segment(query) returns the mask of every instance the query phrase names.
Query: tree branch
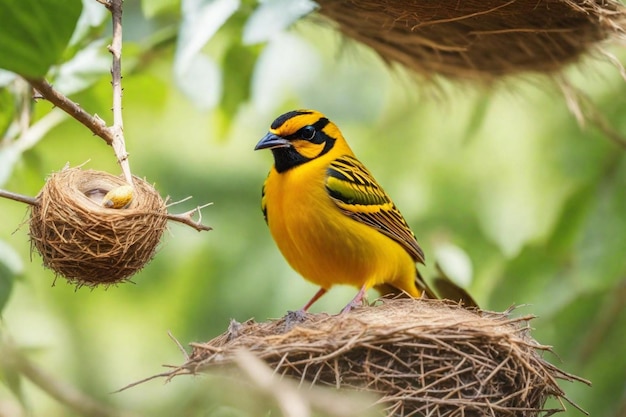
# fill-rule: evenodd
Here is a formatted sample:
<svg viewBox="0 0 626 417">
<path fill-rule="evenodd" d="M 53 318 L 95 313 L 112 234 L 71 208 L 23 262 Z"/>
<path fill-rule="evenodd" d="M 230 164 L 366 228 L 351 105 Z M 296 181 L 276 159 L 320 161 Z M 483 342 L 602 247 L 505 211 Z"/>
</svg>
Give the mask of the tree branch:
<svg viewBox="0 0 626 417">
<path fill-rule="evenodd" d="M 77 104 L 61 93 L 53 88 L 46 80 L 42 79 L 26 79 L 37 91 L 41 96 L 57 107 L 61 109 L 88 128 L 96 135 L 103 139 L 107 144 L 112 145 L 114 136 L 110 128 L 108 128 L 103 120 L 96 115 L 94 116 L 88 113 Z"/>
<path fill-rule="evenodd" d="M 108 49 L 112 56 L 112 65 L 111 69 L 113 94 L 113 125 L 109 128 L 100 117 L 88 113 L 77 104 L 55 89 L 45 79 L 26 79 L 35 88 L 41 97 L 49 101 L 91 130 L 96 135 L 102 138 L 108 144 L 112 146 L 127 183 L 133 185 L 132 176 L 124 139 L 123 128 L 122 101 L 123 90 L 121 82 L 122 24 L 122 12 L 123 0 L 95 0 L 104 5 L 111 12 L 113 29 L 112 41 Z M 208 231 L 213 229 L 201 223 L 201 209 L 211 204 L 207 204 L 184 213 L 178 214 L 168 214 L 168 219 L 187 225 L 199 231 Z M 36 199 L 0 190 L 0 197 L 7 198 L 33 205 L 37 203 Z M 199 220 L 195 221 L 192 216 L 199 213 Z"/>
<path fill-rule="evenodd" d="M 123 0 L 113 0 L 103 3 L 112 14 L 113 30 L 112 44 L 107 48 L 113 56 L 111 69 L 113 93 L 113 125 L 109 128 L 104 121 L 96 115 L 92 116 L 84 110 L 76 103 L 55 89 L 45 79 L 33 79 L 27 78 L 28 82 L 36 89 L 41 96 L 64 111 L 91 130 L 94 134 L 102 138 L 108 144 L 112 146 L 126 181 L 132 186 L 132 176 L 128 159 L 123 132 L 122 104 L 121 65 L 122 35 L 122 6 Z"/>
<path fill-rule="evenodd" d="M 0 340 L 0 361 L 15 369 L 21 375 L 25 377 L 38 387 L 64 405 L 81 415 L 97 417 L 133 417 L 130 413 L 114 409 L 93 399 L 82 392 L 72 385 L 58 379 L 52 374 L 47 372 L 40 368 L 26 357 L 10 340 Z"/>
<path fill-rule="evenodd" d="M 128 157 L 125 146 L 125 141 L 123 131 L 122 100 L 122 86 L 121 82 L 122 78 L 121 71 L 122 35 L 122 12 L 123 0 L 110 0 L 107 7 L 110 11 L 112 15 L 113 34 L 112 38 L 112 42 L 108 49 L 113 56 L 111 72 L 112 76 L 113 98 L 113 124 L 111 128 L 113 135 L 112 146 L 119 162 L 125 178 L 128 184 L 132 185 L 133 183 Z"/>
<path fill-rule="evenodd" d="M 31 205 L 39 205 L 39 202 L 37 198 L 23 195 L 0 189 L 0 197 L 10 199 L 19 202 L 25 203 Z"/>
<path fill-rule="evenodd" d="M 212 230 L 212 227 L 201 224 L 202 216 L 201 209 L 206 207 L 213 204 L 212 203 L 208 203 L 202 206 L 199 206 L 189 211 L 179 214 L 174 214 L 168 213 L 167 217 L 169 221 L 170 220 L 185 224 L 199 231 L 208 231 Z M 193 218 L 193 215 L 197 212 L 199 214 L 199 218 L 196 222 Z"/>
</svg>

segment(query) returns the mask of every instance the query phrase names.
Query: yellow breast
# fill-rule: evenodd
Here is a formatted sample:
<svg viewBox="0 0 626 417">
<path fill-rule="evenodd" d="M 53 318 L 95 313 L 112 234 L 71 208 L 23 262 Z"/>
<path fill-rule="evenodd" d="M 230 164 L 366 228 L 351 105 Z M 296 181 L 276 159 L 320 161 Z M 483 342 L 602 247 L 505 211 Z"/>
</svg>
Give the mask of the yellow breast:
<svg viewBox="0 0 626 417">
<path fill-rule="evenodd" d="M 415 265 L 413 259 L 400 244 L 376 230 L 343 214 L 329 196 L 324 185 L 326 170 L 332 158 L 321 157 L 279 174 L 273 168 L 265 183 L 265 198 L 268 223 L 272 236 L 289 264 L 306 279 L 326 289 L 335 284 L 346 284 L 360 287 L 365 284 L 369 288 L 384 283 L 393 285 L 416 297 L 420 295 L 415 286 Z"/>
</svg>

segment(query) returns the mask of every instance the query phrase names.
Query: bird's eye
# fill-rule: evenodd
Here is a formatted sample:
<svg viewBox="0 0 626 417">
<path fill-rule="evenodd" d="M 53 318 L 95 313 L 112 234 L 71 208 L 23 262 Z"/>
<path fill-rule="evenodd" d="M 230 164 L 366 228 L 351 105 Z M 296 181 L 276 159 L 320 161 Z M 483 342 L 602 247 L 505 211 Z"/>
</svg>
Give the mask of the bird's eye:
<svg viewBox="0 0 626 417">
<path fill-rule="evenodd" d="M 313 139 L 316 133 L 316 130 L 314 126 L 309 125 L 304 127 L 300 131 L 302 139 L 309 140 Z"/>
</svg>

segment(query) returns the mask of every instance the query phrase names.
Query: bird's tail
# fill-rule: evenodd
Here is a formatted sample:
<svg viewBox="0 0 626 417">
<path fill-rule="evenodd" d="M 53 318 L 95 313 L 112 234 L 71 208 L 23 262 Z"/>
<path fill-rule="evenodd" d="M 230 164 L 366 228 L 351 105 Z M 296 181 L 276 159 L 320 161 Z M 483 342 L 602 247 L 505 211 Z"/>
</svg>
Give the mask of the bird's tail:
<svg viewBox="0 0 626 417">
<path fill-rule="evenodd" d="M 479 307 L 477 303 L 473 298 L 466 290 L 455 283 L 445 274 L 440 265 L 436 263 L 435 266 L 437 271 L 437 275 L 433 281 L 433 285 L 442 299 L 448 299 L 453 301 L 460 302 L 466 307 Z"/>
</svg>

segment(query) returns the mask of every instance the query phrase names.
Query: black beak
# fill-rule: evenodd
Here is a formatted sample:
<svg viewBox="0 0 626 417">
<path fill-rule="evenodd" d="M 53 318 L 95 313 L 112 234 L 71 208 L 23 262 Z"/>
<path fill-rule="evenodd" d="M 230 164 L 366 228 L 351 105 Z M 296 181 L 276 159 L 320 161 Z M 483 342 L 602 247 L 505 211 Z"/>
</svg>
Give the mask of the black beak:
<svg viewBox="0 0 626 417">
<path fill-rule="evenodd" d="M 253 150 L 270 149 L 285 147 L 290 147 L 291 143 L 287 140 L 281 137 L 270 132 L 268 132 L 257 144 Z"/>
</svg>

